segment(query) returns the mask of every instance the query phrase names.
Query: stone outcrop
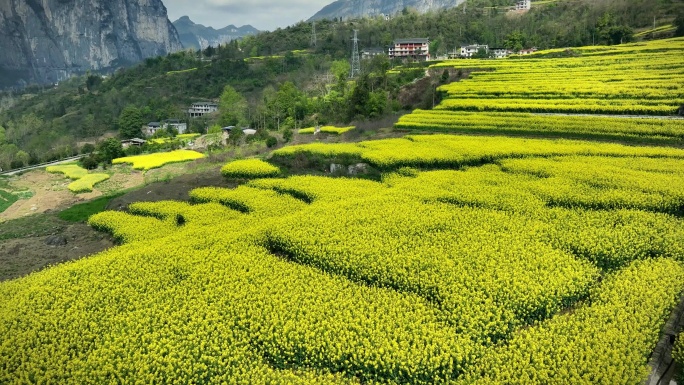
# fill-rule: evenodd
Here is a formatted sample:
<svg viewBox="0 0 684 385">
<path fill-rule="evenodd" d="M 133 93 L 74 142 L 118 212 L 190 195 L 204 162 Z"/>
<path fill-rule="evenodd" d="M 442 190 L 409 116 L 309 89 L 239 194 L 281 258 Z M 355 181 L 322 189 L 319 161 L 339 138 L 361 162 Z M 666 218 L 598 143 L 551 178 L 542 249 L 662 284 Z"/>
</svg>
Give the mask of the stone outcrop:
<svg viewBox="0 0 684 385">
<path fill-rule="evenodd" d="M 166 9 L 161 0 L 5 0 L 0 2 L 0 86 L 18 86 L 33 82 L 42 83 L 57 82 L 77 73 L 82 73 L 88 70 L 106 70 L 138 62 L 146 58 L 162 55 L 182 49 L 177 32 L 168 19 Z"/>
</svg>

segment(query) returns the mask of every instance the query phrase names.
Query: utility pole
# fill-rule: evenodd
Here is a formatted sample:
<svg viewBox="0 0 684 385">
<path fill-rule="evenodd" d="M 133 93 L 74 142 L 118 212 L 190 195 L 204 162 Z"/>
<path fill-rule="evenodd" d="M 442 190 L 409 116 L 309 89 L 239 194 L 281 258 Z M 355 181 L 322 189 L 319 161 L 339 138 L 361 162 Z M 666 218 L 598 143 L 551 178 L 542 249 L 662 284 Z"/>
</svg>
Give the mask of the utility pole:
<svg viewBox="0 0 684 385">
<path fill-rule="evenodd" d="M 354 30 L 353 45 L 351 63 L 351 67 L 350 78 L 354 78 L 359 75 L 361 70 L 360 65 L 360 61 L 358 45 L 358 30 Z"/>
<path fill-rule="evenodd" d="M 311 46 L 314 48 L 318 47 L 317 46 L 317 41 L 316 28 L 316 24 L 314 20 L 312 23 L 312 27 Z"/>
</svg>

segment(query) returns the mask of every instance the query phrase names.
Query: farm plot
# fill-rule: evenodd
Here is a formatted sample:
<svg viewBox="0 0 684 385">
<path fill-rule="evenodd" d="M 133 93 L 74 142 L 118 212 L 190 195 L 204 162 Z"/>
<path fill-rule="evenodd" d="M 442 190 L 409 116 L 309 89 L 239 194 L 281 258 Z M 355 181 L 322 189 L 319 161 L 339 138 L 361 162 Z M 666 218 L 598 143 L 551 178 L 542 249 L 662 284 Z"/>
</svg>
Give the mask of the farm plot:
<svg viewBox="0 0 684 385">
<path fill-rule="evenodd" d="M 133 203 L 129 212 L 103 212 L 90 218 L 91 225 L 114 234 L 122 245 L 94 256 L 0 284 L 0 382 L 98 383 L 136 379 L 147 382 L 316 384 L 625 383 L 639 384 L 649 372 L 647 363 L 662 328 L 684 288 L 684 242 L 681 187 L 684 176 L 684 149 L 642 148 L 588 142 L 487 138 L 481 147 L 472 147 L 479 137 L 415 136 L 340 147 L 385 168 L 381 181 L 313 176 L 257 179 L 235 189 L 210 187 L 193 190 L 190 202 Z M 280 150 L 278 157 L 335 155 L 336 145 Z M 432 161 L 437 153 L 448 161 Z"/>
<path fill-rule="evenodd" d="M 473 132 L 501 134 L 534 135 L 646 142 L 681 145 L 684 140 L 684 119 L 624 119 L 624 116 L 676 115 L 684 103 L 684 83 L 675 81 L 684 75 L 684 37 L 650 42 L 607 47 L 589 47 L 570 50 L 552 50 L 514 59 L 445 61 L 434 66 L 473 71 L 468 79 L 441 86 L 444 98 L 432 111 L 418 110 L 401 118 L 395 126 L 402 129 L 433 130 L 443 132 Z M 611 117 L 581 115 L 616 115 Z M 552 117 L 546 114 L 560 114 Z"/>
</svg>

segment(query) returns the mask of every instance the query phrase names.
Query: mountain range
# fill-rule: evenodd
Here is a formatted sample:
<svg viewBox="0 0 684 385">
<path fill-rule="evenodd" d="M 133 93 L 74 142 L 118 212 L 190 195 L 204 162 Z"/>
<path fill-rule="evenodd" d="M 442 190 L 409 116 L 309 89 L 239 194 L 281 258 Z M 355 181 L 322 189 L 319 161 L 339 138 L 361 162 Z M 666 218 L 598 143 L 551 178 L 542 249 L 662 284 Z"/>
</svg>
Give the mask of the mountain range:
<svg viewBox="0 0 684 385">
<path fill-rule="evenodd" d="M 89 70 L 104 70 L 138 62 L 146 58 L 162 55 L 182 49 L 181 42 L 175 29 L 168 19 L 167 10 L 161 0 L 10 0 L 0 1 L 0 87 L 20 87 L 29 83 L 51 83 L 66 79 L 76 73 L 83 73 Z"/>
<path fill-rule="evenodd" d="M 339 18 L 344 19 L 385 15 L 391 16 L 401 11 L 406 8 L 411 8 L 421 13 L 444 8 L 454 7 L 461 4 L 466 0 L 337 0 L 323 8 L 308 20 L 310 21 Z"/>
<path fill-rule="evenodd" d="M 260 31 L 250 25 L 238 27 L 231 25 L 217 30 L 211 27 L 207 27 L 203 25 L 194 23 L 188 16 L 184 16 L 173 22 L 184 48 L 204 49 L 210 46 L 216 47 L 220 44 L 224 44 L 243 37 L 259 33 Z"/>
</svg>

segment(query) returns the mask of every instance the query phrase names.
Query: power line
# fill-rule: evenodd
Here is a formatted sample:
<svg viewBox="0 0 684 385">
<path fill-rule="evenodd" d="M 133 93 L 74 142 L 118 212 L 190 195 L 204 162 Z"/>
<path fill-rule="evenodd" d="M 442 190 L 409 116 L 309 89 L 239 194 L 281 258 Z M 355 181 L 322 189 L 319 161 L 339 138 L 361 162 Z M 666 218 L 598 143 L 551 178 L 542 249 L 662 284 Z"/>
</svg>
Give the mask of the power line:
<svg viewBox="0 0 684 385">
<path fill-rule="evenodd" d="M 360 61 L 358 45 L 358 30 L 354 30 L 353 44 L 351 64 L 351 69 L 350 78 L 353 78 L 359 75 L 361 71 L 360 68 Z"/>
</svg>

